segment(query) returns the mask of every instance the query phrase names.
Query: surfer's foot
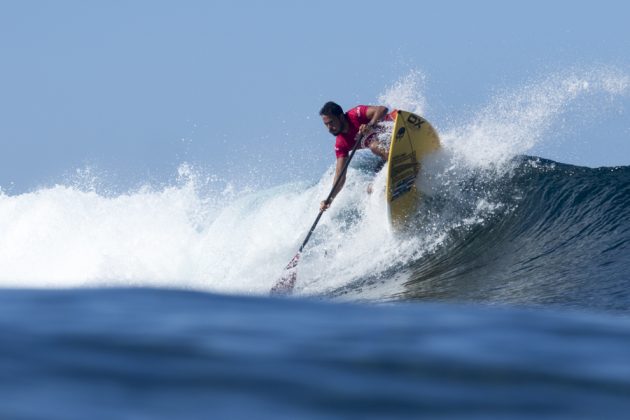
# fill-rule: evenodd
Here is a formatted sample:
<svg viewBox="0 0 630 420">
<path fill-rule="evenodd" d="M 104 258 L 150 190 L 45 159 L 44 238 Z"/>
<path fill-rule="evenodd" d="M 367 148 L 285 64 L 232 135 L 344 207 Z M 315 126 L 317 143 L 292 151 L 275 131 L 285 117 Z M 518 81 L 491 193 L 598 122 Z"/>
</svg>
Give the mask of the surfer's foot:
<svg viewBox="0 0 630 420">
<path fill-rule="evenodd" d="M 373 190 L 373 183 L 369 183 L 369 185 L 367 187 L 367 192 L 368 194 L 372 194 Z"/>
</svg>

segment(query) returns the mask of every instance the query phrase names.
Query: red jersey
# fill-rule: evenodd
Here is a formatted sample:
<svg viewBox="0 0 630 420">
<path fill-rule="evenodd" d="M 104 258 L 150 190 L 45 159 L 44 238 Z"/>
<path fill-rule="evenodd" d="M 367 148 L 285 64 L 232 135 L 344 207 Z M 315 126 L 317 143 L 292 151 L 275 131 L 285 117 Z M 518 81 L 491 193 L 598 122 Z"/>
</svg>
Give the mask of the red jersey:
<svg viewBox="0 0 630 420">
<path fill-rule="evenodd" d="M 359 105 L 345 113 L 345 116 L 348 122 L 348 131 L 345 133 L 341 133 L 336 136 L 335 151 L 337 157 L 347 157 L 354 146 L 359 137 L 359 127 L 363 124 L 369 123 L 370 121 L 366 114 L 369 106 Z M 362 144 L 357 147 L 362 149 Z"/>
</svg>

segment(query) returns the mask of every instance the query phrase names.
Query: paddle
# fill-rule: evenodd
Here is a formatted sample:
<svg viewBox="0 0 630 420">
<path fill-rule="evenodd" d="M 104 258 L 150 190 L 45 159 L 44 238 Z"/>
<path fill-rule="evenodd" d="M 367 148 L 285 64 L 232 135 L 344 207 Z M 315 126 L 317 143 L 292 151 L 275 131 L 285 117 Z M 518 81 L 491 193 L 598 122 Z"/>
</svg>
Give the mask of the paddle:
<svg viewBox="0 0 630 420">
<path fill-rule="evenodd" d="M 270 295 L 287 295 L 291 294 L 295 285 L 297 278 L 297 267 L 302 251 L 309 240 L 325 210 L 321 209 L 316 218 L 298 251 L 285 268 L 285 270 L 282 276 L 270 290 Z M 356 141 L 350 154 L 343 167 L 328 196 L 325 201 L 325 202 L 329 204 L 333 194 L 344 177 L 350 162 L 363 138 L 359 137 Z"/>
</svg>

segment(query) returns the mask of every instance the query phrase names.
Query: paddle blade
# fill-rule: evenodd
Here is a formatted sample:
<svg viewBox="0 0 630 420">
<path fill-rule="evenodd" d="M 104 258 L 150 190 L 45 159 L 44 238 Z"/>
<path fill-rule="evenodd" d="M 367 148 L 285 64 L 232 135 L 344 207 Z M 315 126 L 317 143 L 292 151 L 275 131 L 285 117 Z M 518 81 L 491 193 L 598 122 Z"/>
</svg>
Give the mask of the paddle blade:
<svg viewBox="0 0 630 420">
<path fill-rule="evenodd" d="M 298 252 L 289 263 L 285 268 L 285 270 L 282 276 L 270 290 L 270 295 L 290 295 L 294 289 L 295 283 L 297 279 L 297 266 L 300 257 L 300 253 Z"/>
</svg>

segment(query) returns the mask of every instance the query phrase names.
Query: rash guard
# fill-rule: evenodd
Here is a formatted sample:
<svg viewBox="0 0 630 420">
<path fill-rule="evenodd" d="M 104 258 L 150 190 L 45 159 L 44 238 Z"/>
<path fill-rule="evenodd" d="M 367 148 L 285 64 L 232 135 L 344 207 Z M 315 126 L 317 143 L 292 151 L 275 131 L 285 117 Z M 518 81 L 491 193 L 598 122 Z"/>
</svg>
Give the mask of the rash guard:
<svg viewBox="0 0 630 420">
<path fill-rule="evenodd" d="M 341 133 L 336 136 L 335 149 L 336 157 L 347 157 L 354 146 L 359 137 L 359 128 L 362 124 L 366 124 L 370 122 L 370 119 L 366 116 L 368 107 L 364 105 L 358 105 L 345 113 L 345 116 L 348 122 L 348 131 L 345 133 Z M 360 149 L 364 145 L 359 145 Z"/>
</svg>

